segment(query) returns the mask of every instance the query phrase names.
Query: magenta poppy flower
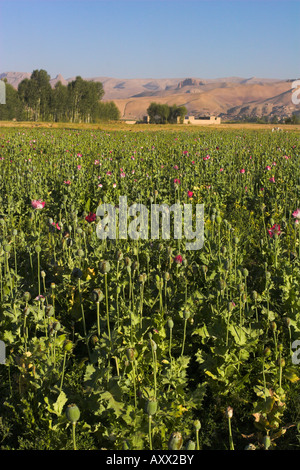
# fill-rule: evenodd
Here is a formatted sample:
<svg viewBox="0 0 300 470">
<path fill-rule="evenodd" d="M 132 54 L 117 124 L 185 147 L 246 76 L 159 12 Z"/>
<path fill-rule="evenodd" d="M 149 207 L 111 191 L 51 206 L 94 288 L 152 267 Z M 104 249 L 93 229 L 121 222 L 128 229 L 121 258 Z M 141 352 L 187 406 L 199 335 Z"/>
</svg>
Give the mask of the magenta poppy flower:
<svg viewBox="0 0 300 470">
<path fill-rule="evenodd" d="M 96 214 L 91 212 L 85 217 L 85 220 L 89 222 L 90 223 L 95 221 L 96 219 Z"/>
<path fill-rule="evenodd" d="M 240 173 L 243 174 L 245 173 L 245 169 L 244 168 L 240 170 Z"/>
<path fill-rule="evenodd" d="M 269 179 L 270 182 L 275 183 L 275 177 L 272 177 L 270 178 Z"/>
<path fill-rule="evenodd" d="M 188 193 L 187 193 L 189 198 L 192 198 L 193 196 L 193 192 L 192 191 L 188 191 Z"/>
<path fill-rule="evenodd" d="M 176 264 L 182 264 L 183 259 L 181 255 L 176 255 L 178 256 L 175 256 L 174 260 Z"/>
<path fill-rule="evenodd" d="M 64 184 L 69 185 L 71 184 L 71 181 L 70 180 L 66 180 L 65 179 Z"/>
<path fill-rule="evenodd" d="M 269 171 L 270 169 L 271 171 L 271 165 L 270 167 L 269 165 L 264 168 Z"/>
<path fill-rule="evenodd" d="M 279 224 L 275 224 L 270 228 L 272 229 L 268 229 L 268 233 L 272 239 L 275 234 L 277 235 L 280 235 L 281 231 L 280 225 Z"/>
<path fill-rule="evenodd" d="M 45 202 L 40 200 L 33 200 L 32 199 L 31 204 L 34 209 L 39 209 L 39 210 L 44 208 L 45 204 Z"/>
<path fill-rule="evenodd" d="M 53 226 L 58 230 L 62 230 L 61 229 L 58 223 L 53 222 L 52 225 Z"/>
<path fill-rule="evenodd" d="M 175 178 L 174 180 L 174 184 L 176 184 L 180 185 L 181 184 L 180 179 Z"/>
</svg>

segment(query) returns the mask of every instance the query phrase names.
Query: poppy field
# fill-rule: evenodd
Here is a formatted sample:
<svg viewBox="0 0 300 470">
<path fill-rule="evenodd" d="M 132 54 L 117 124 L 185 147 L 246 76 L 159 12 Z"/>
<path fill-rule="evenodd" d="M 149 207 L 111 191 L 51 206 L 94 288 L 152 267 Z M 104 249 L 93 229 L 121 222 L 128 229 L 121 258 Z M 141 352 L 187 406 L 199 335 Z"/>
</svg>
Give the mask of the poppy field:
<svg viewBox="0 0 300 470">
<path fill-rule="evenodd" d="M 300 357 L 300 132 L 242 129 L 199 130 L 175 128 L 154 131 L 71 129 L 0 129 L 0 338 L 6 354 L 0 362 L 0 450 L 262 450 L 296 450 L 300 445 L 299 363 Z M 126 196 L 129 204 L 139 203 L 150 209 L 152 204 L 204 206 L 203 247 L 187 251 L 185 236 L 179 239 L 172 236 L 176 224 L 171 222 L 171 238 L 98 238 L 96 229 L 100 219 L 96 210 L 103 204 L 112 204 L 118 214 L 120 196 Z"/>
</svg>

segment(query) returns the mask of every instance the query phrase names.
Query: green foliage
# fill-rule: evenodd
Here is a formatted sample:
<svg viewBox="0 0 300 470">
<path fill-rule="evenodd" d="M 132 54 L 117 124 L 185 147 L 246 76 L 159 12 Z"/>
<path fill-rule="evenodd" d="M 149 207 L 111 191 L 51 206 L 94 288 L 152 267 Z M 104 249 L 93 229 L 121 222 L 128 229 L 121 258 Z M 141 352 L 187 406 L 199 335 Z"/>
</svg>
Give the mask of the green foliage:
<svg viewBox="0 0 300 470">
<path fill-rule="evenodd" d="M 230 422 L 235 450 L 244 449 L 249 443 L 257 449 L 299 449 L 299 370 L 293 359 L 293 342 L 299 340 L 300 234 L 293 211 L 299 208 L 300 188 L 298 178 L 299 135 L 293 132 L 283 133 L 240 131 L 115 132 L 72 130 L 4 129 L 2 133 L 0 171 L 0 338 L 6 344 L 7 360 L 0 368 L 0 449 L 74 449 L 74 428 L 66 409 L 76 404 L 76 444 L 78 449 L 143 449 L 166 450 L 171 434 L 182 433 L 184 449 L 191 440 L 202 449 L 230 449 L 227 407 L 234 408 Z M 186 239 L 146 239 L 98 239 L 95 212 L 100 204 L 109 203 L 118 206 L 120 195 L 127 195 L 129 204 L 139 201 L 151 210 L 151 203 L 205 205 L 203 248 L 199 250 L 186 250 Z M 281 225 L 280 233 L 275 237 L 268 232 L 276 223 Z M 33 208 L 31 200 L 45 201 L 44 208 Z M 63 96 L 64 90 L 59 84 L 55 91 Z M 83 83 L 78 78 L 76 88 Z"/>
<path fill-rule="evenodd" d="M 178 117 L 182 123 L 182 121 L 187 112 L 186 108 L 184 106 L 180 106 L 174 105 L 170 106 L 166 104 L 163 104 L 152 102 L 148 108 L 147 111 L 150 119 L 150 123 L 160 124 L 173 123 L 177 123 Z"/>
</svg>

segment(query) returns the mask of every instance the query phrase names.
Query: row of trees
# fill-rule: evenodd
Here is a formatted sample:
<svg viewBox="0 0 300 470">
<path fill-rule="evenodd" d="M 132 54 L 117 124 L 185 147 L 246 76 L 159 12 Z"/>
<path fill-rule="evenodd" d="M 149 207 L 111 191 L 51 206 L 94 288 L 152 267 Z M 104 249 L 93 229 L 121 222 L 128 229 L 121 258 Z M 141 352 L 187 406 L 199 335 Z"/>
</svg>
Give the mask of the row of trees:
<svg viewBox="0 0 300 470">
<path fill-rule="evenodd" d="M 30 78 L 27 78 L 20 82 L 17 91 L 6 82 L 6 105 L 0 105 L 0 120 L 9 120 L 13 119 L 20 120 L 46 121 L 63 122 L 84 122 L 88 123 L 103 120 L 114 120 L 119 119 L 120 113 L 116 105 L 112 102 L 101 102 L 104 95 L 102 83 L 89 81 L 83 79 L 79 76 L 74 80 L 65 85 L 58 81 L 53 89 L 50 83 L 50 77 L 45 70 L 34 70 Z"/>
<path fill-rule="evenodd" d="M 175 105 L 170 106 L 166 104 L 163 104 L 152 102 L 148 108 L 147 111 L 149 117 L 150 123 L 162 124 L 171 123 L 177 123 L 179 117 L 179 122 L 183 122 L 184 117 L 187 113 L 187 109 L 183 106 L 179 106 Z"/>
<path fill-rule="evenodd" d="M 296 112 L 297 113 L 293 113 L 291 116 L 287 116 L 281 117 L 276 115 L 272 116 L 250 116 L 246 115 L 235 121 L 234 122 L 256 123 L 259 124 L 300 124 L 300 114 Z"/>
</svg>

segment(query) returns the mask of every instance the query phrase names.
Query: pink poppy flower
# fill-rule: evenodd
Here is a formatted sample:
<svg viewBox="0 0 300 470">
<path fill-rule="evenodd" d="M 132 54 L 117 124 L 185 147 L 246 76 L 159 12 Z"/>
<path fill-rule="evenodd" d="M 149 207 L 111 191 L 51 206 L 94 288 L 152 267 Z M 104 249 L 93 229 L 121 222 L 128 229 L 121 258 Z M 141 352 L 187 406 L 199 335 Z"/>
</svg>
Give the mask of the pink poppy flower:
<svg viewBox="0 0 300 470">
<path fill-rule="evenodd" d="M 245 172 L 245 169 L 241 169 L 240 172 L 242 174 L 246 173 Z"/>
<path fill-rule="evenodd" d="M 300 220 L 300 210 L 298 207 L 292 214 L 295 219 Z"/>
<path fill-rule="evenodd" d="M 270 167 L 269 165 L 264 168 L 269 171 L 270 169 L 271 171 L 271 165 Z"/>
<path fill-rule="evenodd" d="M 58 223 L 53 222 L 52 225 L 52 226 L 56 227 L 57 230 L 61 230 L 61 229 Z"/>
<path fill-rule="evenodd" d="M 77 165 L 77 169 L 79 170 L 83 167 L 81 165 Z"/>
<path fill-rule="evenodd" d="M 189 198 L 192 198 L 193 196 L 193 192 L 192 191 L 188 191 L 188 193 L 187 193 Z"/>
<path fill-rule="evenodd" d="M 270 182 L 275 183 L 275 177 L 272 177 L 270 178 L 269 179 Z"/>
<path fill-rule="evenodd" d="M 280 225 L 279 224 L 275 224 L 270 228 L 272 229 L 268 229 L 268 233 L 272 239 L 275 234 L 277 235 L 280 235 L 281 231 Z"/>
<path fill-rule="evenodd" d="M 117 184 L 115 183 L 113 183 L 113 188 L 116 188 Z"/>
<path fill-rule="evenodd" d="M 32 199 L 31 204 L 34 209 L 39 209 L 39 210 L 44 208 L 45 204 L 45 202 L 40 200 L 33 200 Z"/>
<path fill-rule="evenodd" d="M 71 184 L 71 181 L 70 180 L 66 180 L 65 179 L 64 184 L 69 185 Z"/>
<path fill-rule="evenodd" d="M 176 170 L 178 170 L 179 167 L 176 165 L 175 165 L 172 167 Z"/>
<path fill-rule="evenodd" d="M 174 184 L 176 184 L 180 185 L 181 181 L 180 183 L 180 179 L 176 179 L 178 178 L 174 179 Z"/>
</svg>

